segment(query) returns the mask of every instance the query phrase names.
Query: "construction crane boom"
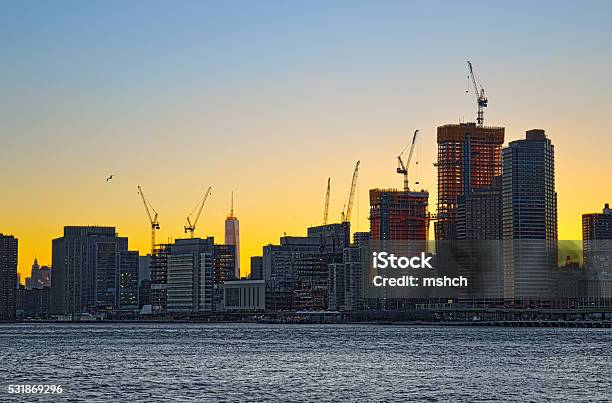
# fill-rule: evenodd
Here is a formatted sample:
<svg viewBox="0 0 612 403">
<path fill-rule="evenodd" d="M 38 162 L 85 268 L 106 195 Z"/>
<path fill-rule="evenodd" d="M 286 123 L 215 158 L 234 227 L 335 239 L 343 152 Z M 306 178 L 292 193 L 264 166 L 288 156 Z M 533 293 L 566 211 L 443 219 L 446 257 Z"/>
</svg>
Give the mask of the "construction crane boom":
<svg viewBox="0 0 612 403">
<path fill-rule="evenodd" d="M 330 178 L 328 178 L 326 195 L 324 208 L 323 219 L 323 225 L 327 225 L 328 221 L 329 202 L 330 198 Z"/>
<path fill-rule="evenodd" d="M 351 218 L 352 208 L 354 200 L 355 191 L 358 177 L 358 172 L 360 161 L 357 161 L 354 170 L 349 194 L 347 203 L 345 204 L 345 208 L 341 215 L 341 221 L 344 223 L 349 223 Z"/>
<path fill-rule="evenodd" d="M 190 233 L 190 237 L 194 239 L 194 234 L 198 221 L 203 209 L 205 203 L 210 193 L 212 187 L 209 187 L 203 197 L 192 211 L 186 218 L 186 224 L 184 228 L 185 233 Z M 192 216 L 197 210 L 197 213 L 195 217 L 192 222 Z"/>
<path fill-rule="evenodd" d="M 140 186 L 138 186 L 138 191 L 141 197 L 147 215 L 151 226 L 151 253 L 153 254 L 155 246 L 155 236 L 156 230 L 160 229 L 160 225 L 158 221 L 158 214 L 152 206 L 146 199 L 142 190 Z M 151 214 L 151 210 L 153 211 L 154 215 Z"/>
<path fill-rule="evenodd" d="M 404 191 L 408 191 L 409 189 L 408 174 L 408 170 L 413 154 L 419 130 L 417 129 L 414 133 L 412 140 L 410 144 L 406 145 L 397 158 L 398 158 L 398 164 L 397 173 L 402 174 L 404 181 Z M 402 157 L 409 145 L 410 149 L 406 163 L 403 162 Z"/>
<path fill-rule="evenodd" d="M 488 100 L 485 95 L 485 91 L 484 89 L 475 75 L 473 69 L 473 67 L 470 61 L 467 61 L 468 66 L 469 70 L 469 77 L 471 78 L 478 106 L 477 121 L 478 126 L 482 127 L 484 123 L 484 110 L 483 108 L 488 106 Z"/>
</svg>

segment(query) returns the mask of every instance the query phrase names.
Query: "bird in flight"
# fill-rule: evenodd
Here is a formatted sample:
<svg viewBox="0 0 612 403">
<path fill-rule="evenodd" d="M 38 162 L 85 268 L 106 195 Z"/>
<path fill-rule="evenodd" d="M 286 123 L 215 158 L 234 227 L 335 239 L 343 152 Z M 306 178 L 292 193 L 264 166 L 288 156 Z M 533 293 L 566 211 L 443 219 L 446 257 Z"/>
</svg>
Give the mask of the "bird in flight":
<svg viewBox="0 0 612 403">
<path fill-rule="evenodd" d="M 106 180 L 106 182 L 109 182 L 112 178 L 113 180 L 114 175 L 112 173 Z"/>
</svg>

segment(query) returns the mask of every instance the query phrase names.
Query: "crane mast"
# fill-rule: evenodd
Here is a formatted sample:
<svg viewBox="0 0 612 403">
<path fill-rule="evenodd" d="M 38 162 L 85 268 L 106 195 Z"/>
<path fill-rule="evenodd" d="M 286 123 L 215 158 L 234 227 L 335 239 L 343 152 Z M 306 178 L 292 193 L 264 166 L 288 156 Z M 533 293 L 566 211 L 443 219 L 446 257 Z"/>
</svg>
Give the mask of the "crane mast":
<svg viewBox="0 0 612 403">
<path fill-rule="evenodd" d="M 417 137 L 419 130 L 417 129 L 414 133 L 411 143 L 408 145 L 406 145 L 397 158 L 398 158 L 398 164 L 397 173 L 402 174 L 403 178 L 404 191 L 409 191 L 408 170 L 413 154 Z M 405 164 L 402 159 L 402 157 L 409 145 L 410 148 L 409 154 Z"/>
<path fill-rule="evenodd" d="M 328 178 L 326 195 L 325 200 L 324 210 L 323 217 L 323 225 L 327 225 L 328 221 L 329 202 L 330 198 L 330 178 Z"/>
<path fill-rule="evenodd" d="M 190 238 L 194 239 L 194 234 L 196 227 L 198 221 L 203 209 L 205 203 L 211 191 L 211 187 L 209 187 L 203 197 L 191 213 L 187 216 L 186 220 L 186 224 L 184 228 L 185 233 L 190 233 Z M 192 222 L 192 216 L 196 211 L 197 209 L 197 213 Z M 233 211 L 233 195 L 232 197 L 232 213 Z"/>
<path fill-rule="evenodd" d="M 355 191 L 358 177 L 358 172 L 360 161 L 357 161 L 354 170 L 349 194 L 347 204 L 346 202 L 345 207 L 341 215 L 341 219 L 342 223 L 349 223 L 351 218 L 352 208 L 354 200 Z"/>
<path fill-rule="evenodd" d="M 477 121 L 478 126 L 482 127 L 484 123 L 484 107 L 488 107 L 488 100 L 485 95 L 485 91 L 484 89 L 475 75 L 473 69 L 473 67 L 470 61 L 467 61 L 468 66 L 469 70 L 469 76 L 472 82 L 478 106 Z"/>
<path fill-rule="evenodd" d="M 158 214 L 152 206 L 146 199 L 142 190 L 140 186 L 138 186 L 138 191 L 141 197 L 143 204 L 151 226 L 151 253 L 153 254 L 155 246 L 155 238 L 156 230 L 160 229 L 160 225 L 158 221 Z M 151 211 L 153 211 L 154 215 L 151 214 Z"/>
</svg>

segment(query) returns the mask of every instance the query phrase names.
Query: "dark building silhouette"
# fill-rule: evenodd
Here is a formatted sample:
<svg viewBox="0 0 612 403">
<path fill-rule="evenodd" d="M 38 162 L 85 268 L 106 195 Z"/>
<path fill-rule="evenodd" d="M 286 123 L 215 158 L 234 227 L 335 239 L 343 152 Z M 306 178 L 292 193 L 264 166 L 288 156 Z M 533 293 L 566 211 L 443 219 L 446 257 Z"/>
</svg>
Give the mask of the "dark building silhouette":
<svg viewBox="0 0 612 403">
<path fill-rule="evenodd" d="M 50 288 L 46 287 L 40 288 L 34 288 L 28 289 L 21 285 L 17 290 L 17 296 L 16 300 L 17 310 L 17 314 L 19 317 L 30 318 L 48 318 L 50 311 Z"/>
<path fill-rule="evenodd" d="M 495 177 L 501 175 L 502 171 L 501 151 L 504 140 L 504 127 L 480 127 L 473 123 L 462 123 L 442 126 L 437 128 L 437 138 L 438 148 L 437 163 L 438 195 L 437 209 L 438 219 L 434 224 L 436 240 L 452 240 L 457 238 L 457 217 L 458 197 L 476 189 L 489 188 Z"/>
<path fill-rule="evenodd" d="M 262 280 L 264 279 L 263 270 L 263 257 L 261 256 L 255 256 L 251 257 L 251 267 L 250 265 L 251 270 L 249 278 L 252 280 Z"/>
<path fill-rule="evenodd" d="M 526 298 L 542 298 L 548 296 L 551 282 L 551 271 L 557 267 L 557 196 L 555 189 L 554 147 L 543 130 L 535 129 L 527 131 L 525 139 L 511 142 L 503 151 L 503 169 L 502 186 L 503 208 L 502 229 L 503 239 L 510 241 L 505 243 L 509 248 L 504 254 L 504 294 L 507 299 Z"/>
<path fill-rule="evenodd" d="M 501 176 L 496 176 L 490 187 L 474 189 L 469 193 L 458 196 L 457 213 L 457 240 L 498 240 L 502 239 L 502 199 Z"/>
<path fill-rule="evenodd" d="M 121 310 L 123 305 L 132 307 L 137 304 L 138 252 L 128 252 L 128 239 L 117 235 L 114 227 L 68 226 L 64 228 L 64 236 L 53 240 L 53 278 L 51 286 L 51 312 L 57 314 L 74 314 Z"/>
<path fill-rule="evenodd" d="M 16 314 L 16 290 L 17 286 L 18 240 L 13 236 L 0 234 L 0 321 L 10 321 L 15 320 Z"/>
</svg>

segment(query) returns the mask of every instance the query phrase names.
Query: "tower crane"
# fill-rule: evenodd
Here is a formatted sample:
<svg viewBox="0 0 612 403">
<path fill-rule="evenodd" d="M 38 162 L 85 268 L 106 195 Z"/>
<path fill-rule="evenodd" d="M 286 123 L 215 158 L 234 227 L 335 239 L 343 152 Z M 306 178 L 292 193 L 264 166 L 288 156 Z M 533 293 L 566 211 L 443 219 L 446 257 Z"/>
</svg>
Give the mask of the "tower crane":
<svg viewBox="0 0 612 403">
<path fill-rule="evenodd" d="M 155 238 L 156 230 L 160 229 L 160 225 L 158 221 L 158 214 L 152 206 L 146 199 L 142 190 L 140 186 L 138 186 L 138 191 L 140 195 L 146 211 L 151 227 L 151 252 L 153 255 L 155 244 Z M 151 210 L 154 214 L 152 217 Z"/>
<path fill-rule="evenodd" d="M 349 223 L 350 221 L 355 192 L 358 176 L 358 172 L 360 161 L 357 161 L 354 170 L 348 200 L 341 214 L 341 223 Z"/>
<path fill-rule="evenodd" d="M 397 173 L 403 175 L 404 191 L 409 191 L 408 170 L 413 154 L 417 137 L 419 130 L 417 129 L 414 133 L 412 140 L 410 144 L 406 145 L 397 158 L 398 158 L 398 164 Z M 402 158 L 402 157 L 408 146 L 410 146 L 410 150 L 405 165 Z"/>
<path fill-rule="evenodd" d="M 485 95 L 485 91 L 480 82 L 473 72 L 473 67 L 470 61 L 467 61 L 468 66 L 469 70 L 469 78 L 471 78 L 474 90 L 476 97 L 478 107 L 477 122 L 478 126 L 482 127 L 484 122 L 484 110 L 483 108 L 488 106 L 488 100 Z"/>
<path fill-rule="evenodd" d="M 327 225 L 328 221 L 329 199 L 330 201 L 330 178 L 328 178 L 326 195 L 324 208 L 323 219 L 323 225 Z"/>
<path fill-rule="evenodd" d="M 211 191 L 211 187 L 209 187 L 206 192 L 202 199 L 198 203 L 192 211 L 186 218 L 186 224 L 184 228 L 185 233 L 190 233 L 190 238 L 194 239 L 194 234 L 196 227 L 198 221 L 202 211 L 205 203 Z M 192 222 L 192 216 L 197 210 L 197 212 Z"/>
</svg>

